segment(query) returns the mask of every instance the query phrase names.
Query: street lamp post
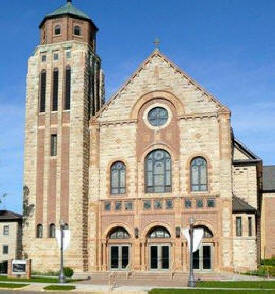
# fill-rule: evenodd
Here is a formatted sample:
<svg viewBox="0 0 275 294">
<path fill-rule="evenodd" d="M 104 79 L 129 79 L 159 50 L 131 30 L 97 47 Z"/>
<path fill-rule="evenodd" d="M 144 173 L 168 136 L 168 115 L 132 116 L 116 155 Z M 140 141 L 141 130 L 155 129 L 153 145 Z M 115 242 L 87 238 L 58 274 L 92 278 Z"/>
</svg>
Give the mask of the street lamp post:
<svg viewBox="0 0 275 294">
<path fill-rule="evenodd" d="M 64 268 L 64 261 L 63 250 L 64 252 L 63 248 L 64 232 L 64 223 L 61 219 L 60 224 L 60 233 L 61 237 L 60 244 L 60 267 L 59 282 L 61 283 L 65 283 Z"/>
<path fill-rule="evenodd" d="M 196 285 L 194 276 L 193 271 L 193 230 L 194 230 L 193 226 L 195 222 L 195 219 L 192 217 L 190 217 L 189 222 L 190 226 L 189 230 L 190 240 L 190 251 L 189 249 L 190 255 L 190 263 L 189 272 L 188 287 L 195 287 Z"/>
</svg>

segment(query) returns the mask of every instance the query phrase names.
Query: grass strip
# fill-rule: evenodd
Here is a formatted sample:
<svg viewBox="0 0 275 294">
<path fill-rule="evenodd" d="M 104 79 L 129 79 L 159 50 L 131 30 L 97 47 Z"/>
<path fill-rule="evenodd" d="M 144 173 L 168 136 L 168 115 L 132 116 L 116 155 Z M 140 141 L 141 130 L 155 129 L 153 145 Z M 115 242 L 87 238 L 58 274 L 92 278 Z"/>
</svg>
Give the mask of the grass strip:
<svg viewBox="0 0 275 294">
<path fill-rule="evenodd" d="M 75 290 L 76 287 L 74 286 L 67 286 L 55 285 L 51 285 L 43 288 L 45 290 L 63 291 L 68 291 Z"/>
<path fill-rule="evenodd" d="M 0 288 L 8 288 L 13 289 L 22 288 L 27 286 L 30 284 L 11 284 L 13 283 L 9 284 L 5 283 L 0 283 Z"/>
<path fill-rule="evenodd" d="M 35 277 L 33 277 L 30 279 L 11 278 L 9 278 L 5 276 L 0 276 L 0 283 L 1 281 L 10 282 L 24 282 L 31 283 L 29 282 L 40 283 L 46 283 L 50 284 L 59 283 L 59 281 L 56 277 L 54 278 Z M 75 281 L 73 280 L 70 279 L 66 280 L 66 283 L 70 283 Z"/>
<path fill-rule="evenodd" d="M 275 289 L 275 281 L 201 281 L 203 282 L 198 282 L 197 287 L 206 288 L 236 288 L 255 289 Z"/>
<path fill-rule="evenodd" d="M 149 294 L 251 294 L 274 293 L 273 291 L 269 290 L 257 290 L 253 289 L 249 290 L 248 289 L 244 290 L 239 290 L 227 289 L 229 290 L 211 289 L 154 289 L 149 292 Z"/>
</svg>

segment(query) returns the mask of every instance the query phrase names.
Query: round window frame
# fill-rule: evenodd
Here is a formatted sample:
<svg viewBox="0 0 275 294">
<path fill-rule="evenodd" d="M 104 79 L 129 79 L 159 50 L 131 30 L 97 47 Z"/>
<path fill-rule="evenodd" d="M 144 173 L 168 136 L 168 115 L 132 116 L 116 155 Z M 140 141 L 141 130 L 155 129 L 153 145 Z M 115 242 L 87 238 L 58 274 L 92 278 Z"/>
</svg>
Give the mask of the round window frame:
<svg viewBox="0 0 275 294">
<path fill-rule="evenodd" d="M 172 112 L 170 108 L 166 105 L 162 103 L 156 103 L 152 105 L 145 110 L 143 116 L 143 121 L 145 122 L 146 126 L 150 128 L 151 129 L 157 130 L 162 129 L 168 126 L 170 123 L 172 119 Z M 152 109 L 156 108 L 159 107 L 166 109 L 168 113 L 168 118 L 164 125 L 158 126 L 153 126 L 150 122 L 148 117 L 149 113 Z"/>
</svg>

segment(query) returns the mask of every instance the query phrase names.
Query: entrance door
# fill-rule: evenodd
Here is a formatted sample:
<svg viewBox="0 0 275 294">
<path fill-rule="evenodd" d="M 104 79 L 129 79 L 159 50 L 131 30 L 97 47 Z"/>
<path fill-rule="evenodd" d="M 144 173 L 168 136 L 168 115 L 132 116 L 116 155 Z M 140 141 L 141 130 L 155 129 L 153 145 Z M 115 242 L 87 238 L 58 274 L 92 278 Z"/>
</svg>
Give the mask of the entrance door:
<svg viewBox="0 0 275 294">
<path fill-rule="evenodd" d="M 110 246 L 110 268 L 113 270 L 125 270 L 127 267 L 129 263 L 129 245 L 114 245 Z"/>
<path fill-rule="evenodd" d="M 168 245 L 151 245 L 150 248 L 150 269 L 153 270 L 168 270 L 170 267 L 170 246 Z"/>
<path fill-rule="evenodd" d="M 212 268 L 212 245 L 207 244 L 203 244 L 200 248 L 200 249 L 193 253 L 193 266 L 194 270 L 202 270 L 200 271 L 207 270 L 211 270 Z"/>
</svg>

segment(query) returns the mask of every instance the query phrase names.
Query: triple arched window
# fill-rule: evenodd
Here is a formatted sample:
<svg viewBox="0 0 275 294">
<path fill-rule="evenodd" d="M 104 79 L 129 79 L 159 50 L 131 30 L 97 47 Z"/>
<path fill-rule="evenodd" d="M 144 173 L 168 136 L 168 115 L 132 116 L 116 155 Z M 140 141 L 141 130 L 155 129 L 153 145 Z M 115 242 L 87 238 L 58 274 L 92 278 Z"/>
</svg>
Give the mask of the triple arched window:
<svg viewBox="0 0 275 294">
<path fill-rule="evenodd" d="M 172 191 L 172 167 L 171 158 L 170 154 L 166 151 L 161 149 L 156 149 L 148 154 L 146 158 L 144 163 L 145 179 L 145 193 L 166 193 Z M 196 157 L 191 160 L 190 167 L 190 190 L 193 192 L 208 191 L 207 166 L 207 161 L 202 157 Z M 110 187 L 111 194 L 124 194 L 126 191 L 126 168 L 124 162 L 118 161 L 112 164 L 110 172 L 111 176 Z"/>
<path fill-rule="evenodd" d="M 126 170 L 124 162 L 118 161 L 114 163 L 113 163 L 111 167 L 111 194 L 124 194 L 126 190 L 125 188 L 126 186 L 126 178 L 125 180 L 126 174 Z"/>
<path fill-rule="evenodd" d="M 171 192 L 171 157 L 169 153 L 164 150 L 158 149 L 149 153 L 145 159 L 145 192 L 150 193 L 158 193 Z"/>
<path fill-rule="evenodd" d="M 208 187 L 207 186 L 207 164 L 206 160 L 202 157 L 197 157 L 193 159 L 192 159 L 190 168 L 191 184 L 191 191 L 207 191 Z"/>
</svg>

